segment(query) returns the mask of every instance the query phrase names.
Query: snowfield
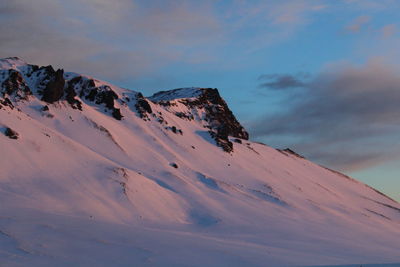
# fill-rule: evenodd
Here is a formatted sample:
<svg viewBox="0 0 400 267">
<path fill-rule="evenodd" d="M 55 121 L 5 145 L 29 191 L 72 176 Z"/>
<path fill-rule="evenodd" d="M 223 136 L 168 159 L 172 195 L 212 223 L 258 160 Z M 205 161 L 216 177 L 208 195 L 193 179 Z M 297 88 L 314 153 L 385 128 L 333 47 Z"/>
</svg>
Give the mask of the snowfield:
<svg viewBox="0 0 400 267">
<path fill-rule="evenodd" d="M 58 72 L 49 68 L 30 65 L 17 58 L 0 59 L 0 266 L 287 266 L 334 265 L 400 262 L 400 204 L 381 193 L 351 178 L 313 163 L 288 150 L 279 150 L 247 140 L 247 133 L 235 119 L 215 89 L 187 88 L 159 93 L 147 98 L 136 92 L 118 87 L 80 74 Z M 7 134 L 9 128 L 17 134 L 16 139 Z"/>
</svg>

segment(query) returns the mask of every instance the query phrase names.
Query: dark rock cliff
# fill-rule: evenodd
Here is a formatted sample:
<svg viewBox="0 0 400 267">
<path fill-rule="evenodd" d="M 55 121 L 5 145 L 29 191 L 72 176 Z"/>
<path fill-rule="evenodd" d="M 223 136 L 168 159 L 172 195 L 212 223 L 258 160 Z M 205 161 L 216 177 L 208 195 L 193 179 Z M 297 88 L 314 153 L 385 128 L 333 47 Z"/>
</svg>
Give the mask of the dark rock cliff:
<svg viewBox="0 0 400 267">
<path fill-rule="evenodd" d="M 240 123 L 239 123 L 234 115 L 220 95 L 217 89 L 207 88 L 186 88 L 167 91 L 161 91 L 148 98 L 155 103 L 162 105 L 168 109 L 176 104 L 174 101 L 184 104 L 188 108 L 188 112 L 175 112 L 175 115 L 181 118 L 190 120 L 194 119 L 194 112 L 192 111 L 204 110 L 205 114 L 204 119 L 204 126 L 210 129 L 210 134 L 215 140 L 218 145 L 223 148 L 224 151 L 229 152 L 233 151 L 233 146 L 228 137 L 230 136 L 247 140 L 249 137 L 248 133 Z"/>
<path fill-rule="evenodd" d="M 64 84 L 65 86 L 64 72 L 61 68 L 56 71 L 50 66 L 46 67 L 45 67 L 47 72 L 46 76 L 50 77 L 43 92 L 42 100 L 47 102 L 49 103 L 53 103 L 59 100 L 60 100 L 64 93 Z"/>
</svg>

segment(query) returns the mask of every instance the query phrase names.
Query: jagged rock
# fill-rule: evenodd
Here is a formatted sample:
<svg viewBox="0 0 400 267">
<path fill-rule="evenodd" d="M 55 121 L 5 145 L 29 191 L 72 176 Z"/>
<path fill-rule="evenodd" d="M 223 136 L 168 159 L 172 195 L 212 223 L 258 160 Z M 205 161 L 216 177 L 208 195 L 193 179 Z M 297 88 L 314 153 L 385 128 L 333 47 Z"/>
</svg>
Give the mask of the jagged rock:
<svg viewBox="0 0 400 267">
<path fill-rule="evenodd" d="M 186 117 L 190 118 L 194 115 L 191 112 L 192 109 L 197 110 L 204 109 L 206 113 L 204 119 L 208 121 L 208 126 L 212 129 L 217 131 L 221 134 L 248 140 L 249 136 L 247 132 L 236 119 L 232 112 L 219 94 L 218 90 L 214 88 L 185 88 L 181 89 L 176 89 L 168 91 L 162 91 L 155 94 L 149 98 L 152 101 L 163 106 L 168 107 L 176 105 L 173 101 L 176 100 L 188 107 L 188 112 L 184 114 L 181 110 L 174 113 L 180 117 Z"/>
<path fill-rule="evenodd" d="M 80 76 L 78 76 L 68 81 L 67 86 L 65 90 L 65 98 L 72 108 L 82 110 L 82 102 L 78 100 L 75 98 L 77 95 L 75 89 L 74 89 L 76 84 L 80 83 L 82 81 L 82 77 Z"/>
<path fill-rule="evenodd" d="M 174 168 L 178 168 L 178 165 L 175 163 L 170 163 L 170 166 Z"/>
<path fill-rule="evenodd" d="M 8 77 L 2 84 L 2 88 L 4 88 L 3 95 L 7 94 L 8 96 L 14 95 L 18 96 L 21 98 L 26 99 L 27 96 L 32 94 L 31 90 L 30 89 L 26 83 L 21 73 L 11 68 L 8 72 Z"/>
<path fill-rule="evenodd" d="M 172 132 L 176 134 L 180 133 L 178 134 L 183 135 L 183 132 L 180 128 L 179 130 L 176 126 L 172 126 L 170 127 L 166 127 L 166 129 L 168 129 L 172 131 Z"/>
<path fill-rule="evenodd" d="M 151 106 L 149 104 L 145 99 L 138 99 L 138 103 L 137 104 L 146 111 L 146 112 L 151 114 L 152 112 Z"/>
<path fill-rule="evenodd" d="M 2 105 L 10 107 L 12 109 L 14 109 L 14 105 L 13 104 L 10 100 L 10 99 L 6 97 L 6 99 L 5 97 L 2 101 L 0 98 L 0 102 Z"/>
<path fill-rule="evenodd" d="M 48 66 L 47 68 L 46 66 L 47 74 L 50 78 L 50 79 L 45 88 L 43 92 L 43 95 L 42 100 L 47 102 L 49 103 L 53 103 L 59 100 L 60 100 L 64 93 L 64 84 L 65 86 L 64 72 L 61 68 L 56 71 L 50 66 Z"/>
<path fill-rule="evenodd" d="M 115 119 L 120 120 L 121 120 L 123 116 L 122 115 L 120 111 L 120 109 L 116 108 L 115 107 L 112 113 L 112 115 Z"/>
<path fill-rule="evenodd" d="M 141 118 L 146 118 L 148 117 L 147 114 L 152 114 L 152 110 L 150 105 L 140 92 L 136 95 L 137 101 L 136 105 L 135 103 L 135 108 L 136 108 L 138 113 Z"/>
<path fill-rule="evenodd" d="M 229 140 L 228 136 L 224 135 L 221 135 L 220 133 L 212 131 L 209 131 L 210 136 L 215 140 L 217 145 L 222 148 L 225 152 L 231 153 L 233 150 L 233 143 L 229 141 Z"/>
<path fill-rule="evenodd" d="M 233 141 L 237 143 L 242 144 L 242 140 L 240 139 L 235 138 Z"/>
<path fill-rule="evenodd" d="M 207 112 L 207 118 L 209 121 L 211 127 L 217 130 L 220 135 L 227 135 L 244 139 L 248 140 L 249 136 L 247 132 L 240 124 L 235 117 L 232 112 L 228 107 L 225 101 L 221 98 L 217 89 L 208 88 L 207 90 L 204 90 L 203 94 L 199 97 L 198 101 L 201 106 L 203 104 Z M 208 105 L 205 103 L 209 102 L 214 105 Z"/>
<path fill-rule="evenodd" d="M 108 90 L 100 91 L 98 91 L 94 94 L 96 94 L 96 104 L 102 104 L 104 103 L 106 107 L 110 109 L 114 109 L 114 100 L 118 99 L 118 95 L 113 91 L 112 91 L 110 87 L 106 86 L 104 87 Z M 94 91 L 93 89 L 92 92 Z"/>
<path fill-rule="evenodd" d="M 32 76 L 34 72 L 35 73 L 38 69 L 39 71 L 39 66 L 35 65 L 28 64 L 29 69 L 27 71 L 26 75 L 28 78 Z"/>
<path fill-rule="evenodd" d="M 210 134 L 215 140 L 218 145 L 222 147 L 224 151 L 231 152 L 233 147 L 232 143 L 229 140 L 228 136 L 230 136 L 248 140 L 249 136 L 247 132 L 241 124 L 237 120 L 225 102 L 221 97 L 217 89 L 207 88 L 185 88 L 166 91 L 162 91 L 155 94 L 148 99 L 164 107 L 168 110 L 174 112 L 176 116 L 184 119 L 191 120 L 200 117 L 204 126 L 210 129 Z M 187 111 L 184 112 L 180 109 L 175 111 L 174 108 L 178 103 L 183 104 L 187 107 Z M 198 114 L 200 111 L 206 113 L 203 115 Z"/>
<path fill-rule="evenodd" d="M 2 107 L 8 106 L 14 109 L 14 104 L 17 99 L 13 96 L 23 96 L 34 93 L 39 95 L 43 101 L 50 103 L 65 100 L 72 108 L 82 110 L 82 100 L 89 101 L 105 107 L 104 111 L 117 120 L 121 120 L 123 116 L 121 110 L 116 105 L 128 106 L 127 102 L 134 101 L 134 106 L 139 116 L 146 121 L 152 117 L 166 128 L 176 134 L 183 134 L 182 130 L 173 125 L 167 127 L 168 123 L 159 112 L 153 112 L 151 104 L 141 93 L 131 94 L 122 92 L 121 99 L 113 87 L 88 77 L 71 73 L 66 73 L 61 69 L 55 70 L 51 65 L 42 67 L 27 64 L 24 68 L 3 70 L 2 76 L 6 76 L 2 85 L 3 97 L 0 101 Z M 191 121 L 197 121 L 208 130 L 218 145 L 226 152 L 232 152 L 233 146 L 229 138 L 230 136 L 248 140 L 248 134 L 236 119 L 225 102 L 220 96 L 217 89 L 207 88 L 190 88 L 159 92 L 149 99 L 167 109 L 171 108 L 173 113 L 180 118 Z M 27 85 L 25 78 L 34 86 L 32 92 Z M 50 107 L 44 106 L 42 111 L 48 111 Z M 186 106 L 188 110 L 183 109 L 181 104 Z M 53 115 L 45 113 L 45 115 L 50 117 Z M 169 98 L 163 99 L 164 96 L 169 96 Z"/>
<path fill-rule="evenodd" d="M 169 101 L 160 101 L 156 103 L 162 106 L 168 107 L 169 106 L 176 106 L 176 103 L 173 103 Z M 166 91 L 162 91 L 160 92 L 164 92 Z M 156 95 L 159 93 L 154 94 Z"/>
<path fill-rule="evenodd" d="M 193 120 L 194 120 L 194 116 L 191 114 L 187 114 L 183 112 L 176 112 L 175 115 L 179 117 L 190 121 Z"/>
<path fill-rule="evenodd" d="M 105 85 L 98 87 L 95 86 L 95 82 L 91 79 L 85 82 L 82 86 L 81 93 L 80 91 L 80 96 L 86 99 L 99 105 L 104 104 L 106 108 L 110 109 L 113 117 L 118 120 L 122 120 L 123 116 L 120 111 L 120 109 L 115 107 L 115 102 L 119 97 L 109 86 Z M 80 82 L 78 78 L 74 83 Z M 77 107 L 81 109 L 80 103 Z M 73 92 L 71 92 L 71 96 L 73 96 Z"/>
<path fill-rule="evenodd" d="M 17 139 L 19 138 L 19 134 L 14 130 L 11 130 L 13 129 L 7 127 L 4 133 L 5 135 L 11 139 Z"/>
<path fill-rule="evenodd" d="M 88 97 L 87 95 L 85 96 L 85 92 L 86 94 L 89 89 L 91 89 L 90 90 L 96 87 L 95 83 L 93 79 L 83 80 L 84 79 L 80 76 L 73 79 L 78 79 L 78 81 L 81 85 L 79 97 L 84 97 L 87 99 Z M 93 95 L 93 100 L 90 101 L 94 101 L 94 97 Z M 80 80 L 79 79 L 82 79 L 82 81 Z"/>
</svg>

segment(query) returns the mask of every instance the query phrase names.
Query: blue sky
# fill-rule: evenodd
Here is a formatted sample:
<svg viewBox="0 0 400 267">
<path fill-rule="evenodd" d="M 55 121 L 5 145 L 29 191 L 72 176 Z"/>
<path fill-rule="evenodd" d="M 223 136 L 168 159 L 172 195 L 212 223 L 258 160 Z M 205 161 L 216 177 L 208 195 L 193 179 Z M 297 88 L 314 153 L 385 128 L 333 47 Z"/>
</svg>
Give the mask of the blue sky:
<svg viewBox="0 0 400 267">
<path fill-rule="evenodd" d="M 400 2 L 395 0 L 278 0 L 251 1 L 237 0 L 172 1 L 150 0 L 145 1 L 133 0 L 67 0 L 5 0 L 0 3 L 0 57 L 18 56 L 32 63 L 44 65 L 52 64 L 70 71 L 82 72 L 149 95 L 159 90 L 193 86 L 218 88 L 239 119 L 249 130 L 253 139 L 278 147 L 290 147 L 314 161 L 350 174 L 400 200 L 399 164 L 400 160 L 400 91 Z"/>
</svg>

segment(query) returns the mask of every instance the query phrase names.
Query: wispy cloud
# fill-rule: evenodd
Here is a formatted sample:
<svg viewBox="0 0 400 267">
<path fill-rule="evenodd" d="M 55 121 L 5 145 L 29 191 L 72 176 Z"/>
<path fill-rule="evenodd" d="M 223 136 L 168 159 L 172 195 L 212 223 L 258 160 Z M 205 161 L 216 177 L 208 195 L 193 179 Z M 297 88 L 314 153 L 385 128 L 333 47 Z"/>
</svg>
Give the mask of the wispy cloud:
<svg viewBox="0 0 400 267">
<path fill-rule="evenodd" d="M 299 88 L 303 87 L 307 85 L 305 81 L 304 80 L 308 78 L 310 74 L 304 73 L 299 73 L 295 75 L 289 74 L 266 74 L 259 76 L 259 80 L 263 82 L 259 86 L 271 89 L 278 89 L 276 90 L 284 89 L 288 89 Z"/>
<path fill-rule="evenodd" d="M 250 53 L 281 42 L 290 39 L 298 31 L 312 22 L 314 15 L 319 13 L 329 7 L 323 3 L 328 1 L 300 0 L 296 1 L 284 0 L 280 1 L 266 0 L 242 1 L 238 0 L 236 1 L 231 1 L 226 10 L 223 24 L 230 39 L 236 43 L 240 44 L 242 48 L 245 52 Z M 240 36 L 245 38 L 236 38 Z"/>
<path fill-rule="evenodd" d="M 395 24 L 390 24 L 383 26 L 381 29 L 382 36 L 385 38 L 388 38 L 394 36 L 396 34 L 397 28 Z"/>
<path fill-rule="evenodd" d="M 291 146 L 313 159 L 327 165 L 344 170 L 353 170 L 373 165 L 389 159 L 400 156 L 400 143 L 398 137 L 400 130 L 400 72 L 398 68 L 378 60 L 371 60 L 366 65 L 357 66 L 347 63 L 336 64 L 329 67 L 308 81 L 295 81 L 292 86 L 297 88 L 301 85 L 301 90 L 292 90 L 284 83 L 285 90 L 271 91 L 269 95 L 274 92 L 282 97 L 282 109 L 279 113 L 266 115 L 252 124 L 251 130 L 254 137 L 259 138 L 276 146 Z M 262 86 L 267 89 L 276 89 L 275 85 L 280 83 L 281 77 L 293 77 L 288 74 L 275 75 L 275 81 Z"/>
<path fill-rule="evenodd" d="M 360 32 L 364 26 L 365 26 L 370 22 L 371 18 L 372 17 L 364 15 L 358 17 L 345 27 L 347 32 L 356 33 Z"/>
<path fill-rule="evenodd" d="M 160 68 L 177 62 L 198 64 L 227 60 L 220 57 L 220 52 L 228 44 L 238 51 L 254 51 L 267 46 L 276 41 L 286 38 L 296 29 L 308 22 L 310 15 L 326 8 L 319 1 L 293 1 L 217 1 L 207 0 L 203 1 L 123 0 L 114 1 L 100 0 L 2 0 L 0 4 L 1 23 L 0 32 L 0 57 L 16 55 L 34 63 L 43 64 L 52 64 L 106 78 L 133 77 L 155 71 Z M 113 63 L 113 68 L 108 67 Z"/>
<path fill-rule="evenodd" d="M 214 15 L 207 1 L 200 3 L 195 2 L 179 1 L 168 4 L 164 1 L 135 1 L 73 0 L 69 1 L 53 0 L 5 0 L 0 3 L 1 22 L 0 33 L 0 57 L 15 55 L 20 56 L 29 61 L 40 64 L 53 64 L 74 70 L 93 74 L 109 78 L 116 78 L 129 75 L 134 76 L 176 60 L 185 61 L 192 61 L 192 56 L 185 54 L 185 49 L 209 42 L 217 42 L 220 35 L 219 22 Z M 109 64 L 113 64 L 113 68 L 109 68 Z"/>
</svg>

